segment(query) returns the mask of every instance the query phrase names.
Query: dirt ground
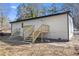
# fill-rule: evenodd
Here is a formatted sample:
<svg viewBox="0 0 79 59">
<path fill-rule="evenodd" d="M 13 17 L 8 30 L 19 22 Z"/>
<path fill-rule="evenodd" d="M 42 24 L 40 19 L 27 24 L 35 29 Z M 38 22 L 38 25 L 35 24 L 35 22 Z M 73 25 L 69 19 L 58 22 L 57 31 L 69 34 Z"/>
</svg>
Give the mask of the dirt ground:
<svg viewBox="0 0 79 59">
<path fill-rule="evenodd" d="M 60 42 L 46 43 L 42 43 L 28 44 L 17 44 L 19 43 L 15 44 L 16 43 L 12 44 L 11 42 L 6 42 L 6 38 L 5 37 L 5 41 L 0 38 L 0 55 L 3 56 L 76 56 L 74 55 L 78 56 L 79 54 L 79 35 L 76 35 L 73 39 L 68 42 Z"/>
</svg>

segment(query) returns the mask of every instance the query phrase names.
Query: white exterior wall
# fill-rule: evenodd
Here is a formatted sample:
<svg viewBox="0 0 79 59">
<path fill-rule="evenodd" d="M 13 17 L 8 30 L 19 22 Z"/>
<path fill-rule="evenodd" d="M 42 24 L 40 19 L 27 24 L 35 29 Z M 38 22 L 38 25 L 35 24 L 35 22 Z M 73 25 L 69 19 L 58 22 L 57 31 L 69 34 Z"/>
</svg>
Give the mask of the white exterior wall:
<svg viewBox="0 0 79 59">
<path fill-rule="evenodd" d="M 26 25 L 34 25 L 35 26 L 35 30 L 39 28 L 38 27 L 42 24 L 50 25 L 49 26 L 49 33 L 45 35 L 45 37 L 55 39 L 61 38 L 64 39 L 68 39 L 68 34 L 67 21 L 67 14 L 62 14 L 60 15 L 52 16 L 44 18 L 41 18 L 33 20 L 25 21 L 22 23 L 24 23 L 24 27 Z M 21 28 L 22 24 L 21 23 L 23 22 L 16 22 L 18 23 L 12 23 L 12 32 L 13 32 L 15 28 Z M 22 36 L 22 33 L 21 34 Z"/>
<path fill-rule="evenodd" d="M 50 30 L 49 28 L 49 32 L 46 37 L 51 38 L 57 39 L 60 38 L 64 39 L 68 39 L 68 34 L 67 21 L 67 15 L 65 14 L 61 14 L 63 15 L 53 16 L 55 17 L 50 17 L 50 20 L 48 17 L 45 22 L 48 26 L 49 24 Z"/>
<path fill-rule="evenodd" d="M 74 28 L 73 27 L 73 21 L 71 16 L 68 16 L 69 21 L 68 19 L 69 23 L 69 39 L 72 39 L 73 35 Z"/>
<path fill-rule="evenodd" d="M 18 22 L 20 23 L 15 23 L 11 25 L 12 27 L 12 32 L 11 30 L 12 34 L 17 30 L 15 29 L 21 29 L 20 32 L 22 33 L 17 35 L 23 36 L 22 29 L 22 22 Z"/>
</svg>

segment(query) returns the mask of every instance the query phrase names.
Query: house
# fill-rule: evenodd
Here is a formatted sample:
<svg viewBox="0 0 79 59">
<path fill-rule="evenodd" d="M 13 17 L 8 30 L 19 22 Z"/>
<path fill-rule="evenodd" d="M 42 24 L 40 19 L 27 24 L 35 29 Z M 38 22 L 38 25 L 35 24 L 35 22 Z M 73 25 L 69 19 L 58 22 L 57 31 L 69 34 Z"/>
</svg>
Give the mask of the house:
<svg viewBox="0 0 79 59">
<path fill-rule="evenodd" d="M 31 38 L 33 43 L 34 41 L 35 43 L 35 41 L 38 37 L 43 38 L 45 38 L 53 40 L 54 38 L 54 40 L 69 41 L 71 38 L 72 40 L 73 34 L 73 19 L 71 15 L 70 16 L 69 11 L 64 11 L 66 12 L 55 13 L 55 14 L 43 16 L 34 18 L 19 20 L 18 20 L 11 22 L 11 31 L 12 35 L 16 34 L 16 36 L 23 36 L 25 41 L 26 40 L 28 39 L 26 38 Z"/>
</svg>

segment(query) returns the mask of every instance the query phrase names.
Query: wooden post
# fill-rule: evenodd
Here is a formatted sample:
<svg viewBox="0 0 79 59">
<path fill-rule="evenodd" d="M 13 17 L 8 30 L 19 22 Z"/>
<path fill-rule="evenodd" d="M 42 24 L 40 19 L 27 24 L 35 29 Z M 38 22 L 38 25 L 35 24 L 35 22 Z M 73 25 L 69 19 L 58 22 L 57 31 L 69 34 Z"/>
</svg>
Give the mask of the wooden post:
<svg viewBox="0 0 79 59">
<path fill-rule="evenodd" d="M 41 42 L 43 42 L 43 33 L 41 33 Z"/>
<path fill-rule="evenodd" d="M 32 39 L 32 43 L 34 43 L 34 33 L 33 31 Z"/>
<path fill-rule="evenodd" d="M 41 42 L 43 42 L 43 32 L 42 34 L 43 30 L 43 27 L 41 27 Z"/>
<path fill-rule="evenodd" d="M 22 21 L 22 28 L 23 38 L 25 42 L 24 30 L 24 25 Z"/>
</svg>

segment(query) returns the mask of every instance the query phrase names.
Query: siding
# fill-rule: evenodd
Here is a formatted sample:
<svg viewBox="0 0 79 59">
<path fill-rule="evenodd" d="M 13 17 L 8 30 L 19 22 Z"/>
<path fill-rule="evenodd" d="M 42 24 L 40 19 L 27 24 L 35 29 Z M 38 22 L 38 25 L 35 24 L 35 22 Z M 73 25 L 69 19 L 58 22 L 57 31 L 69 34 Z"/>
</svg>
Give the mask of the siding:
<svg viewBox="0 0 79 59">
<path fill-rule="evenodd" d="M 18 23 L 12 24 L 12 34 L 18 29 L 20 29 L 20 34 L 17 34 L 21 36 L 23 35 L 22 30 L 22 25 L 21 27 L 22 22 Z"/>
<path fill-rule="evenodd" d="M 65 13 L 64 15 L 54 16 L 55 17 L 50 17 L 50 20 L 48 17 L 45 22 L 45 23 L 49 25 L 50 27 L 49 32 L 46 37 L 56 39 L 60 38 L 64 39 L 68 39 L 67 24 L 67 17 Z"/>
</svg>

